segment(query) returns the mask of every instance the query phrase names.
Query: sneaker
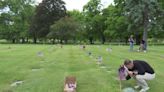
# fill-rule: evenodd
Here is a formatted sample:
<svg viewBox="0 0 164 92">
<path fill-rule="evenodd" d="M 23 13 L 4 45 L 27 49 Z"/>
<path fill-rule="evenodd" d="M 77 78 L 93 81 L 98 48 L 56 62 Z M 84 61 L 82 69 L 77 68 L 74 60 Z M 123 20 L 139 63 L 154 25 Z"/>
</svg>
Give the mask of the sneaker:
<svg viewBox="0 0 164 92">
<path fill-rule="evenodd" d="M 139 89 L 141 87 L 138 85 L 133 87 L 136 89 Z"/>
<path fill-rule="evenodd" d="M 151 88 L 147 87 L 142 89 L 138 92 L 145 92 Z"/>
</svg>

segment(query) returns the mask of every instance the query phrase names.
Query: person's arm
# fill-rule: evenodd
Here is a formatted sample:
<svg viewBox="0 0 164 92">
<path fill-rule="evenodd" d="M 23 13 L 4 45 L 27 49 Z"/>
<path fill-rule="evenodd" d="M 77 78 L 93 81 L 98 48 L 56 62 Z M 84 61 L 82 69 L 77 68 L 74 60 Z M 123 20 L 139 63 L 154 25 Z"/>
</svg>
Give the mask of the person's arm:
<svg viewBox="0 0 164 92">
<path fill-rule="evenodd" d="M 133 76 L 133 72 L 132 71 L 128 71 L 128 75 L 132 77 Z"/>
<path fill-rule="evenodd" d="M 128 40 L 130 43 L 130 38 Z"/>
<path fill-rule="evenodd" d="M 134 76 L 132 71 L 128 71 L 127 73 L 129 74 L 126 76 L 126 80 L 132 79 L 130 78 Z"/>
</svg>

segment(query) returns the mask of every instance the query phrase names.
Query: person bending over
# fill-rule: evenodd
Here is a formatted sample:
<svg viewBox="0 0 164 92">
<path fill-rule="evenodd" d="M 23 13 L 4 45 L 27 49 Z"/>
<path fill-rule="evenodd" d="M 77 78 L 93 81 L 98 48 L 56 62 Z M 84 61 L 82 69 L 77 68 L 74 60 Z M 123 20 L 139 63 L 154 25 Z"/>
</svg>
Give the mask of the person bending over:
<svg viewBox="0 0 164 92">
<path fill-rule="evenodd" d="M 141 88 L 140 92 L 145 92 L 150 89 L 149 88 L 149 87 L 146 81 L 149 80 L 151 80 L 155 78 L 155 74 L 154 70 L 147 62 L 140 60 L 134 60 L 132 61 L 127 59 L 127 60 L 124 61 L 124 66 L 129 70 L 127 71 L 128 73 L 127 79 L 130 79 L 132 77 L 136 80 L 137 84 L 138 85 L 133 88 L 137 89 L 141 87 L 142 89 Z"/>
</svg>

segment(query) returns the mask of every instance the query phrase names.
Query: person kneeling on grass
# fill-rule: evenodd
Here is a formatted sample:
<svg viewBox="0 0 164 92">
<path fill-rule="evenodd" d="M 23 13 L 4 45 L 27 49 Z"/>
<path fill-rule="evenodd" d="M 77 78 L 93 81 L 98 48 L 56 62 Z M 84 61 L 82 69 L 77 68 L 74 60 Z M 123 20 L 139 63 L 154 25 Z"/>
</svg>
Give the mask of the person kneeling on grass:
<svg viewBox="0 0 164 92">
<path fill-rule="evenodd" d="M 124 66 L 129 70 L 127 71 L 128 73 L 127 79 L 130 79 L 132 77 L 135 79 L 138 85 L 133 88 L 137 89 L 141 87 L 142 89 L 141 88 L 140 92 L 145 92 L 150 89 L 149 88 L 149 87 L 146 81 L 149 80 L 151 80 L 155 78 L 155 73 L 153 69 L 147 62 L 139 60 L 134 60 L 132 61 L 127 59 L 127 60 L 124 61 Z"/>
<path fill-rule="evenodd" d="M 141 40 L 141 43 L 138 51 L 145 51 L 146 50 L 145 45 L 145 41 L 143 40 Z"/>
</svg>

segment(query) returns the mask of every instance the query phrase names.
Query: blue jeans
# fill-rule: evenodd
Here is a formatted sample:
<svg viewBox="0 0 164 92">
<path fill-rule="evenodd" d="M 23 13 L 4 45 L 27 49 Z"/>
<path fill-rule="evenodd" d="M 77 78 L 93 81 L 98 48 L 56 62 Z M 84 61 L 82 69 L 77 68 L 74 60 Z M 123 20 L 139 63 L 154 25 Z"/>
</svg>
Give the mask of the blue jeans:
<svg viewBox="0 0 164 92">
<path fill-rule="evenodd" d="M 133 43 L 130 42 L 130 51 L 133 51 Z"/>
</svg>

